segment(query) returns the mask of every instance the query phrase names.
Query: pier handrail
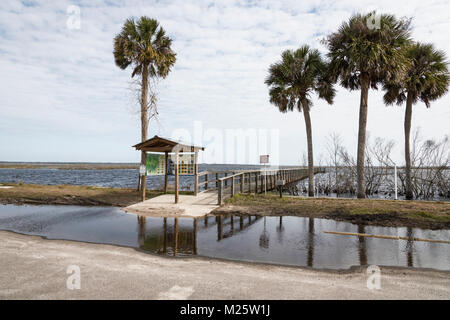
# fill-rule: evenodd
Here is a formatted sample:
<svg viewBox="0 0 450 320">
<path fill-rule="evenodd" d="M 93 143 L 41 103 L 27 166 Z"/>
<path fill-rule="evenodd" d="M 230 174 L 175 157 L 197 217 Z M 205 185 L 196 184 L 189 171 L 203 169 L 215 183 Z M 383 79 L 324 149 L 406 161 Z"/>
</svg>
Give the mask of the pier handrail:
<svg viewBox="0 0 450 320">
<path fill-rule="evenodd" d="M 205 180 L 198 183 L 198 186 L 205 186 L 203 192 L 213 189 L 217 189 L 218 195 L 218 204 L 221 205 L 226 198 L 231 197 L 238 193 L 261 193 L 265 190 L 272 190 L 276 188 L 276 180 L 285 180 L 285 185 L 293 184 L 308 177 L 308 171 L 307 167 L 295 167 L 293 168 L 287 168 L 267 169 L 265 170 L 262 168 L 254 170 L 240 170 L 213 172 L 209 171 L 200 172 L 198 176 L 205 176 Z M 325 172 L 325 168 L 321 167 L 314 167 L 314 173 Z M 215 179 L 209 180 L 208 179 L 209 174 L 215 174 Z M 238 180 L 239 187 L 237 191 L 235 180 Z M 225 174 L 225 177 L 219 177 L 219 174 Z M 209 184 L 215 184 L 215 187 L 211 188 Z M 229 195 L 224 191 L 230 190 Z M 266 176 L 268 178 L 262 178 Z"/>
</svg>

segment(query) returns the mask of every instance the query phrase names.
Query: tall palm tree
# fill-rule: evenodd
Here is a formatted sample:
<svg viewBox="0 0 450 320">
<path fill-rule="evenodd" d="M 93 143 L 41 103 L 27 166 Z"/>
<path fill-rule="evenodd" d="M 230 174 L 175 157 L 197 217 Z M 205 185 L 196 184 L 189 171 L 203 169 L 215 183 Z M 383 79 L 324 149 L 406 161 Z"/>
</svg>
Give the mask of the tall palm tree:
<svg viewBox="0 0 450 320">
<path fill-rule="evenodd" d="M 407 63 L 401 49 L 410 42 L 410 20 L 398 20 L 395 16 L 384 14 L 378 15 L 374 12 L 365 15 L 359 14 L 354 15 L 340 26 L 338 31 L 331 34 L 324 41 L 329 50 L 328 56 L 330 60 L 330 73 L 333 77 L 333 81 L 340 80 L 340 84 L 348 90 L 361 90 L 360 102 L 357 159 L 357 181 L 358 185 L 357 194 L 358 198 L 365 198 L 364 164 L 366 136 L 366 128 L 368 108 L 368 94 L 369 88 L 376 89 L 380 83 L 394 79 L 399 79 L 405 71 Z M 372 24 L 373 18 L 380 23 Z"/>
<path fill-rule="evenodd" d="M 383 87 L 386 91 L 384 98 L 385 104 L 391 104 L 396 103 L 400 105 L 406 102 L 406 106 L 404 122 L 405 146 L 405 158 L 406 170 L 405 175 L 406 195 L 406 199 L 410 201 L 413 197 L 411 178 L 410 136 L 412 113 L 412 106 L 420 101 L 424 102 L 427 108 L 430 107 L 430 102 L 439 98 L 447 92 L 450 81 L 450 75 L 444 51 L 434 50 L 433 45 L 427 44 L 415 43 L 408 47 L 405 54 L 410 63 L 404 78 L 399 82 L 392 82 L 386 83 Z"/>
<path fill-rule="evenodd" d="M 171 48 L 172 40 L 166 35 L 165 31 L 159 24 L 157 20 L 143 16 L 136 20 L 132 18 L 126 20 L 121 31 L 114 39 L 114 56 L 116 65 L 122 69 L 125 69 L 131 65 L 133 69 L 131 77 L 140 76 L 141 80 L 141 141 L 147 140 L 149 119 L 148 93 L 149 89 L 149 77 L 156 77 L 165 78 L 170 71 L 176 60 L 176 55 Z M 143 151 L 141 155 L 141 164 L 145 164 L 145 152 Z M 145 187 L 146 179 L 144 175 L 139 188 Z"/>
<path fill-rule="evenodd" d="M 314 180 L 312 130 L 310 114 L 310 109 L 312 106 L 311 93 L 316 92 L 320 98 L 324 99 L 331 105 L 335 94 L 333 87 L 327 79 L 327 65 L 317 49 L 311 49 L 309 46 L 305 45 L 294 51 L 292 50 L 287 50 L 282 53 L 281 61 L 271 65 L 265 82 L 269 87 L 270 102 L 279 108 L 281 112 L 291 111 L 295 109 L 303 113 L 306 127 L 308 154 L 308 162 L 309 182 L 308 195 L 314 197 Z"/>
</svg>

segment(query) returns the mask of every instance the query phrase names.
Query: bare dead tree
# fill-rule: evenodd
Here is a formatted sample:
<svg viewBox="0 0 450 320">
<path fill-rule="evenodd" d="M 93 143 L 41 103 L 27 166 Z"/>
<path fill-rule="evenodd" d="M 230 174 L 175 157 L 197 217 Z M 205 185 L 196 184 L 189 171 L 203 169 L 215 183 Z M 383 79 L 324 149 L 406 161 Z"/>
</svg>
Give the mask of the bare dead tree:
<svg viewBox="0 0 450 320">
<path fill-rule="evenodd" d="M 154 121 L 161 129 L 161 124 L 159 120 L 158 103 L 158 88 L 159 78 L 154 77 L 149 79 L 148 80 L 148 84 L 149 90 L 147 90 L 148 94 L 146 111 L 144 110 L 148 116 L 147 123 L 147 127 L 149 127 L 150 122 Z M 130 112 L 140 119 L 142 111 L 141 105 L 142 97 L 141 90 L 142 92 L 142 79 L 138 78 L 132 79 L 129 83 L 129 88 L 131 104 L 130 103 L 131 108 Z M 139 190 L 141 183 L 141 176 L 139 175 L 138 185 L 137 190 Z"/>
<path fill-rule="evenodd" d="M 437 196 L 448 197 L 450 194 L 449 170 L 450 160 L 449 137 L 445 136 L 442 140 L 438 141 L 433 139 L 427 140 L 422 140 L 420 133 L 420 129 L 415 129 L 413 134 L 411 160 L 412 158 L 412 190 L 415 199 L 431 199 Z"/>
<path fill-rule="evenodd" d="M 326 149 L 328 153 L 329 160 L 328 161 L 328 165 L 333 168 L 332 174 L 328 173 L 330 186 L 335 193 L 338 198 L 342 190 L 342 182 L 345 181 L 344 175 L 344 171 L 339 168 L 343 166 L 342 158 L 341 154 L 343 149 L 343 142 L 341 137 L 337 132 L 332 132 L 327 138 Z M 333 177 L 331 180 L 331 175 Z"/>
</svg>

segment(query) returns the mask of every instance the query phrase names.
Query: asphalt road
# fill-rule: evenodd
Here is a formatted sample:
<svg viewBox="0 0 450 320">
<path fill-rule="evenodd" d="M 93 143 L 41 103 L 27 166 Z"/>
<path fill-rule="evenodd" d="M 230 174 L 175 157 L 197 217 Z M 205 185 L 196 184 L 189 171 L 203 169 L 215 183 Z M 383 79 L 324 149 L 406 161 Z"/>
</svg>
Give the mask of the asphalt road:
<svg viewBox="0 0 450 320">
<path fill-rule="evenodd" d="M 345 272 L 319 271 L 303 268 L 278 266 L 224 261 L 204 258 L 172 258 L 155 256 L 138 251 L 134 249 L 115 246 L 55 240 L 46 240 L 39 237 L 21 235 L 0 230 L 0 299 L 450 299 L 450 272 L 391 268 L 381 268 L 380 289 L 368 289 L 366 268 L 360 267 Z M 80 272 L 80 289 L 76 289 L 77 285 L 77 266 Z"/>
</svg>

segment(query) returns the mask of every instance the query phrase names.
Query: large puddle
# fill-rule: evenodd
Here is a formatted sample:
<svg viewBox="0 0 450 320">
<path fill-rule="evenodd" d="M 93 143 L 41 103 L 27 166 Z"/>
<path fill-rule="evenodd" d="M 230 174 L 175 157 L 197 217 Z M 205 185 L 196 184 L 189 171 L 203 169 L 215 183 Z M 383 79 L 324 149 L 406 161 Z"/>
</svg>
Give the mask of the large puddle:
<svg viewBox="0 0 450 320">
<path fill-rule="evenodd" d="M 332 269 L 346 269 L 355 265 L 375 265 L 431 268 L 450 271 L 450 245 L 441 243 L 383 239 L 327 234 L 323 231 L 334 231 L 388 235 L 433 239 L 450 240 L 450 231 L 446 230 L 435 231 L 410 228 L 395 228 L 364 226 L 330 220 L 287 216 L 283 217 L 238 216 L 228 215 L 199 218 L 155 218 L 143 217 L 127 214 L 118 208 L 66 206 L 28 206 L 0 205 L 0 230 L 8 230 L 25 234 L 45 236 L 50 239 L 63 239 L 112 244 L 134 247 L 153 253 L 172 256 L 191 256 L 195 255 L 237 260 Z"/>
</svg>

